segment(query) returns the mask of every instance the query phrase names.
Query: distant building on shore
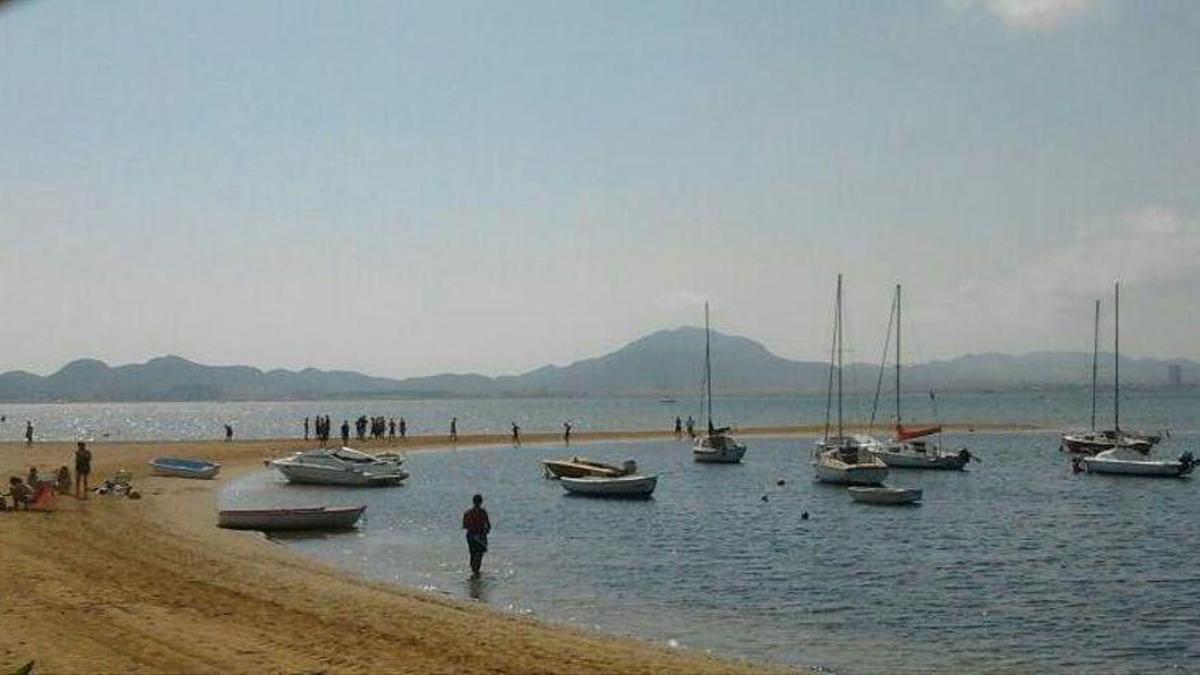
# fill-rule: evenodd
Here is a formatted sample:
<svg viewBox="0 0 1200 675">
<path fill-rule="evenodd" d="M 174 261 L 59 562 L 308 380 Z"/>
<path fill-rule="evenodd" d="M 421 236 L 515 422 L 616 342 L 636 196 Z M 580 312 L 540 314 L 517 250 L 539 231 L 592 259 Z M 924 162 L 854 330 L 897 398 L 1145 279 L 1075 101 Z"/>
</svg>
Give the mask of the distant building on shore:
<svg viewBox="0 0 1200 675">
<path fill-rule="evenodd" d="M 1177 364 L 1168 365 L 1168 378 L 1169 386 L 1174 387 L 1181 387 L 1183 383 L 1182 378 L 1182 366 Z"/>
</svg>

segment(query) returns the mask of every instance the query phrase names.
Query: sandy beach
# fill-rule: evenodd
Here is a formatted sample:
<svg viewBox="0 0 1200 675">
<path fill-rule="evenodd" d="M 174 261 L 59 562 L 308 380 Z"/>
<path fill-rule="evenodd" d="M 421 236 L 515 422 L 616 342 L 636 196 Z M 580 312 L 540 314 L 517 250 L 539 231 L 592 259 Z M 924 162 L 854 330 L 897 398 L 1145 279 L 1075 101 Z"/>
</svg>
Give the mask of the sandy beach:
<svg viewBox="0 0 1200 675">
<path fill-rule="evenodd" d="M 120 468 L 133 471 L 142 500 L 93 495 L 87 502 L 60 496 L 56 512 L 0 512 L 0 667 L 5 673 L 35 659 L 39 672 L 302 672 L 539 673 L 562 672 L 664 673 L 769 672 L 769 666 L 708 658 L 704 655 L 507 615 L 477 604 L 437 597 L 401 587 L 362 580 L 295 553 L 257 534 L 216 528 L 216 493 L 227 478 L 262 467 L 263 459 L 314 445 L 300 441 L 94 443 L 94 482 Z M 73 466 L 74 443 L 8 444 L 0 444 L 0 476 L 24 475 L 31 464 L 48 473 L 62 464 Z M 199 456 L 224 462 L 221 477 L 213 482 L 148 477 L 146 460 L 159 455 Z M 577 441 L 662 439 L 662 432 L 577 433 Z M 411 451 L 445 449 L 446 438 L 423 437 L 389 446 Z M 740 430 L 745 435 L 813 435 L 814 426 Z M 458 446 L 509 443 L 508 436 L 463 436 Z M 557 434 L 527 434 L 525 444 L 560 442 Z M 954 425 L 982 431 L 986 425 Z"/>
</svg>

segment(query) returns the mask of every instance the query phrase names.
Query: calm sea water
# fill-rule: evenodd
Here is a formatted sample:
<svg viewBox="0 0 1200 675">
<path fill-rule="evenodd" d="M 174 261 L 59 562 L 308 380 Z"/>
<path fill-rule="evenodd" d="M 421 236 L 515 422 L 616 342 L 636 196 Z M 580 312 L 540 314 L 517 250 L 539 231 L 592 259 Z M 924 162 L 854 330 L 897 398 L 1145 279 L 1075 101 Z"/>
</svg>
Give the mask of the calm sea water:
<svg viewBox="0 0 1200 675">
<path fill-rule="evenodd" d="M 32 420 L 38 440 L 163 440 L 220 438 L 226 423 L 233 424 L 237 438 L 277 438 L 301 436 L 303 418 L 328 413 L 336 425 L 364 414 L 406 418 L 412 434 L 446 434 L 451 417 L 458 416 L 460 433 L 507 433 L 513 420 L 527 432 L 560 430 L 563 420 L 571 420 L 577 430 L 668 429 L 675 416 L 703 418 L 700 399 L 683 399 L 671 404 L 650 399 L 448 399 L 434 400 L 286 402 L 33 404 L 0 404 L 0 414 L 8 419 L 0 425 L 0 440 L 22 440 L 25 420 Z M 908 396 L 904 406 L 910 418 L 986 422 L 1017 422 L 1042 425 L 1047 428 L 1088 424 L 1090 394 L 1083 390 L 1048 393 L 978 394 L 944 395 L 935 408 L 925 395 Z M 820 423 L 824 418 L 825 396 L 741 397 L 716 400 L 717 423 L 746 427 Z M 1200 432 L 1200 389 L 1133 391 L 1122 401 L 1123 426 Z M 845 404 L 846 420 L 866 420 L 870 414 L 870 397 L 848 397 Z M 1110 402 L 1102 399 L 1101 421 L 1111 416 Z"/>
<path fill-rule="evenodd" d="M 1195 558 L 1200 512 L 1199 481 L 1073 475 L 1053 433 L 948 435 L 947 444 L 971 446 L 983 460 L 965 473 L 893 471 L 890 484 L 925 488 L 925 503 L 918 507 L 885 508 L 853 503 L 844 489 L 812 482 L 808 440 L 754 439 L 742 466 L 693 464 L 686 444 L 672 441 L 590 444 L 570 450 L 608 461 L 636 458 L 645 472 L 662 475 L 652 501 L 620 502 L 566 496 L 557 482 L 541 478 L 539 460 L 568 453 L 563 447 L 486 448 L 413 455 L 406 464 L 413 475 L 404 487 L 368 490 L 291 486 L 269 470 L 234 480 L 221 496 L 226 505 L 247 506 L 369 503 L 368 519 L 359 532 L 284 540 L 299 550 L 368 576 L 483 602 L 503 610 L 735 656 L 820 667 L 843 673 L 915 671 L 1135 673 L 1200 670 L 1200 577 Z M 495 526 L 482 580 L 470 582 L 459 517 L 475 491 L 484 493 Z M 1171 456 L 1196 445 L 1200 434 L 1179 432 L 1161 450 Z"/>
</svg>

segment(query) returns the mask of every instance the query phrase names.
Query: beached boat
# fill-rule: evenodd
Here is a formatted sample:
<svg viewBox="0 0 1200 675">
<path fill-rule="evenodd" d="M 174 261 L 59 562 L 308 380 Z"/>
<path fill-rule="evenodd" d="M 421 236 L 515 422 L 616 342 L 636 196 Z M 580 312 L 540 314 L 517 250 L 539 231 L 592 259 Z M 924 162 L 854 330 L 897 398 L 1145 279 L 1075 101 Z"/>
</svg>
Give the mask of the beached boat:
<svg viewBox="0 0 1200 675">
<path fill-rule="evenodd" d="M 334 450 L 318 449 L 298 453 L 286 458 L 274 460 L 269 463 L 280 471 L 289 481 L 295 483 L 352 486 L 380 486 L 397 485 L 410 475 L 400 468 L 398 461 L 383 460 L 368 454 L 346 448 Z"/>
<path fill-rule="evenodd" d="M 707 432 L 696 440 L 693 446 L 693 458 L 695 462 L 731 464 L 740 462 L 746 451 L 746 446 L 738 443 L 729 433 L 729 427 L 714 428 L 713 419 L 712 373 L 711 360 L 711 346 L 708 302 L 705 306 L 705 395 L 707 407 Z"/>
<path fill-rule="evenodd" d="M 843 419 L 842 346 L 842 275 L 837 277 L 833 343 L 831 356 L 824 437 L 818 440 L 813 462 L 816 479 L 821 482 L 846 485 L 880 485 L 886 478 L 889 468 L 871 452 L 879 446 L 879 441 L 867 435 L 847 435 L 844 430 Z M 836 435 L 831 435 L 833 394 L 836 386 L 837 397 Z"/>
<path fill-rule="evenodd" d="M 1147 455 L 1162 439 L 1162 434 L 1124 431 L 1120 429 L 1119 416 L 1120 388 L 1119 383 L 1119 281 L 1114 286 L 1114 422 L 1112 429 L 1096 430 L 1098 346 L 1100 311 L 1100 300 L 1095 300 L 1091 394 L 1091 424 L 1089 430 L 1064 433 L 1061 437 L 1060 446 L 1063 450 L 1071 454 L 1092 455 L 1118 448 L 1125 448 Z"/>
<path fill-rule="evenodd" d="M 268 531 L 291 530 L 329 530 L 348 529 L 354 526 L 366 510 L 366 505 L 350 507 L 321 507 L 266 509 L 240 509 L 220 510 L 218 516 L 218 525 L 224 528 Z"/>
<path fill-rule="evenodd" d="M 921 502 L 924 490 L 913 488 L 881 487 L 851 487 L 847 490 L 856 502 L 883 505 L 906 505 Z"/>
<path fill-rule="evenodd" d="M 902 294 L 901 284 L 896 284 L 889 325 L 895 325 L 895 417 L 893 435 L 887 444 L 881 444 L 869 449 L 872 453 L 889 467 L 896 468 L 947 470 L 963 470 L 973 455 L 965 448 L 951 452 L 943 452 L 940 441 L 941 425 L 913 428 L 904 426 L 901 408 L 901 328 Z M 887 345 L 885 341 L 884 355 L 879 372 L 879 378 L 870 423 L 874 424 L 886 363 Z M 922 439 L 938 434 L 939 441 L 932 444 Z M 885 340 L 892 337 L 890 330 Z M 929 394 L 933 401 L 933 392 Z"/>
<path fill-rule="evenodd" d="M 1095 456 L 1084 457 L 1080 459 L 1086 471 L 1090 473 L 1155 477 L 1171 477 L 1182 478 L 1191 474 L 1196 462 L 1191 452 L 1185 452 L 1176 460 L 1149 460 L 1140 451 L 1119 447 L 1102 452 Z"/>
<path fill-rule="evenodd" d="M 217 475 L 221 467 L 220 463 L 206 460 L 170 457 L 158 457 L 149 461 L 153 475 L 164 477 L 174 477 L 194 479 L 212 479 Z"/>
<path fill-rule="evenodd" d="M 578 478 L 562 477 L 559 482 L 568 493 L 588 496 L 626 498 L 649 498 L 656 487 L 658 476 L 642 476 L 634 475 L 611 478 L 592 476 Z"/>
<path fill-rule="evenodd" d="M 583 457 L 575 456 L 568 459 L 560 460 L 542 460 L 544 473 L 547 478 L 576 478 L 588 476 L 609 477 L 616 477 L 635 474 L 637 470 L 637 463 L 633 460 L 626 460 L 621 467 L 596 461 Z"/>
</svg>

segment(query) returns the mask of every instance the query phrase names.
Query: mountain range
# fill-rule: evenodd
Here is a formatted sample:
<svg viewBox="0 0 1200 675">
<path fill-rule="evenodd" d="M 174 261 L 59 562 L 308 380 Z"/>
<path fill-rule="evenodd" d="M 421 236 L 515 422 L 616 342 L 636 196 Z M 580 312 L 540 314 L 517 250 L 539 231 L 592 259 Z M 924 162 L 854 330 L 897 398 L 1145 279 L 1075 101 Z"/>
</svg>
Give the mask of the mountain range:
<svg viewBox="0 0 1200 675">
<path fill-rule="evenodd" d="M 581 360 L 562 367 L 549 365 L 518 375 L 491 377 L 475 374 L 449 374 L 401 379 L 374 377 L 351 371 L 263 370 L 247 366 L 207 366 L 176 356 L 159 357 L 144 363 L 112 367 L 95 359 L 80 359 L 45 377 L 18 370 L 0 374 L 0 402 L 83 401 L 301 400 L 347 398 L 692 396 L 702 392 L 704 329 L 685 327 L 650 334 L 604 356 Z M 905 390 L 995 391 L 1086 386 L 1090 381 L 1091 354 L 1074 352 L 1036 352 L 1019 355 L 977 354 L 904 367 Z M 752 339 L 713 331 L 711 343 L 715 388 L 722 395 L 824 393 L 829 377 L 829 364 L 780 358 Z M 1179 366 L 1184 384 L 1200 381 L 1200 363 L 1183 359 L 1121 358 L 1122 384 L 1137 387 L 1168 385 L 1168 366 Z M 873 391 L 878 377 L 878 365 L 849 364 L 843 372 L 847 391 Z M 1100 380 L 1106 386 L 1112 372 L 1105 367 Z M 1101 356 L 1101 364 L 1111 365 L 1111 355 Z"/>
</svg>

